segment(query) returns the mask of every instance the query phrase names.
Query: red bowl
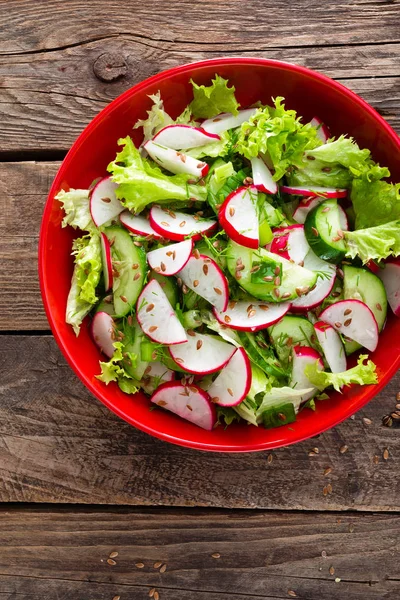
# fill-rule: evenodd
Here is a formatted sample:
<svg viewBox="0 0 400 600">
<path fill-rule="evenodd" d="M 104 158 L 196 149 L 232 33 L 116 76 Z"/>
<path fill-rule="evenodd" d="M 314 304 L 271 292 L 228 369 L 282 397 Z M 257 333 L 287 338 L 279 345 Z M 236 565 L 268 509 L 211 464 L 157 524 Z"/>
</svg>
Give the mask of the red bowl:
<svg viewBox="0 0 400 600">
<path fill-rule="evenodd" d="M 109 105 L 89 124 L 74 144 L 62 164 L 51 188 L 44 212 L 40 234 L 39 255 L 39 274 L 44 305 L 54 335 L 67 360 L 84 384 L 98 399 L 119 416 L 136 427 L 152 435 L 176 444 L 210 451 L 241 452 L 270 449 L 304 440 L 336 425 L 356 412 L 377 394 L 395 373 L 400 363 L 400 320 L 390 314 L 377 349 L 371 356 L 377 366 L 380 384 L 373 386 L 355 386 L 343 394 L 333 393 L 329 401 L 318 402 L 316 412 L 302 411 L 294 424 L 270 430 L 243 425 L 233 425 L 226 429 L 220 427 L 211 432 L 205 431 L 166 412 L 149 410 L 149 401 L 142 393 L 131 397 L 121 392 L 116 384 L 105 385 L 96 379 L 101 356 L 91 339 L 86 320 L 77 338 L 64 318 L 73 265 L 70 253 L 74 231 L 70 228 L 61 229 L 62 211 L 54 197 L 61 188 L 87 188 L 95 178 L 105 174 L 107 165 L 116 155 L 118 138 L 131 134 L 136 144 L 141 142 L 140 132 L 131 128 L 137 120 L 144 117 L 151 104 L 148 96 L 160 90 L 166 109 L 175 118 L 191 100 L 191 77 L 198 83 L 208 83 L 217 72 L 235 86 L 238 100 L 244 108 L 258 100 L 267 103 L 273 96 L 285 96 L 287 107 L 295 109 L 306 121 L 317 115 L 328 124 L 334 136 L 344 133 L 352 135 L 361 146 L 372 150 L 373 158 L 390 169 L 394 180 L 400 180 L 400 141 L 397 135 L 373 108 L 351 91 L 325 76 L 302 67 L 277 61 L 254 58 L 229 58 L 210 60 L 177 67 L 154 76 L 128 90 Z"/>
</svg>

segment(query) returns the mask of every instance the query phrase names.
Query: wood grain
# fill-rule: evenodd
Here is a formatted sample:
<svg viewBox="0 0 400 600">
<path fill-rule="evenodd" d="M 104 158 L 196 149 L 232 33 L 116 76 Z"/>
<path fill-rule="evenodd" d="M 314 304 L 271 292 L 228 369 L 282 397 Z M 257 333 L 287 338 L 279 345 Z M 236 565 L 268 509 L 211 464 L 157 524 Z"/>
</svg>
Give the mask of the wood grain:
<svg viewBox="0 0 400 600">
<path fill-rule="evenodd" d="M 394 378 L 382 393 L 352 419 L 314 439 L 273 452 L 270 464 L 267 453 L 229 455 L 203 453 L 166 444 L 131 427 L 115 416 L 89 394 L 67 365 L 51 336 L 7 336 L 0 338 L 0 502 L 22 502 L 95 503 L 139 505 L 214 506 L 233 508 L 261 508 L 278 509 L 400 511 L 400 491 L 397 466 L 400 459 L 399 429 L 382 427 L 381 420 L 383 415 L 394 409 L 396 393 L 399 389 L 400 377 Z M 323 488 L 331 483 L 332 493 L 324 496 Z M 386 462 L 382 457 L 385 448 L 389 449 L 389 458 Z M 349 452 L 341 454 L 339 450 L 346 443 Z M 308 456 L 313 447 L 318 447 L 318 454 Z M 373 421 L 369 426 L 362 421 L 365 416 Z M 333 471 L 325 477 L 324 472 L 330 466 Z M 378 457 L 378 464 L 374 464 L 374 456 Z"/>
<path fill-rule="evenodd" d="M 400 546 L 400 517 L 393 515 L 377 515 L 265 512 L 250 513 L 241 511 L 209 511 L 101 509 L 83 509 L 28 508 L 4 510 L 0 513 L 0 597 L 49 600 L 55 597 L 59 600 L 86 598 L 93 600 L 109 600 L 118 594 L 123 599 L 146 598 L 150 589 L 156 587 L 162 600 L 177 600 L 189 598 L 196 600 L 216 600 L 227 595 L 238 600 L 249 598 L 279 599 L 290 598 L 287 591 L 292 590 L 299 599 L 318 600 L 329 598 L 333 600 L 394 600 L 400 595 L 400 571 L 398 561 Z M 157 562 L 167 565 L 166 572 L 160 573 L 153 565 Z M 107 560 L 111 552 L 117 552 L 114 565 L 108 565 Z M 212 558 L 216 552 L 221 558 Z M 142 562 L 143 568 L 135 567 Z"/>
<path fill-rule="evenodd" d="M 196 45 L 174 41 L 168 43 L 154 39 L 151 43 L 136 36 L 123 35 L 54 51 L 42 51 L 31 54 L 0 55 L 0 77 L 2 81 L 0 92 L 0 117 L 2 121 L 0 136 L 0 150 L 3 156 L 10 152 L 51 150 L 55 152 L 66 151 L 89 121 L 112 100 L 124 91 L 144 79 L 167 68 L 188 62 L 225 55 L 254 55 L 297 63 L 320 71 L 340 81 L 362 96 L 383 114 L 394 128 L 400 128 L 399 106 L 400 90 L 400 44 L 347 46 L 298 48 L 275 48 L 263 50 L 257 44 L 257 52 L 243 50 L 240 43 L 221 50 L 215 49 L 204 41 Z M 111 76 L 98 70 L 104 56 L 122 66 Z M 243 31 L 243 40 L 248 40 L 248 32 Z M 98 73 L 109 80 L 99 80 Z"/>
</svg>

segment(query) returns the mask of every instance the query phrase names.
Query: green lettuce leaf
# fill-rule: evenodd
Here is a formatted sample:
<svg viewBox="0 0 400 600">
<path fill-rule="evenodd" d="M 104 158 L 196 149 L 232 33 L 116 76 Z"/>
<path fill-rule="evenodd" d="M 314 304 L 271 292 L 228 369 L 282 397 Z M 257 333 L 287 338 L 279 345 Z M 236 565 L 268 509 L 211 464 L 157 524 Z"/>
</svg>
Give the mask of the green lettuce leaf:
<svg viewBox="0 0 400 600">
<path fill-rule="evenodd" d="M 275 170 L 274 179 L 278 180 L 293 166 L 302 167 L 304 152 L 323 144 L 317 135 L 317 130 L 308 123 L 303 125 L 294 110 L 286 110 L 283 102 L 284 98 L 278 97 L 274 100 L 274 106 L 261 108 L 246 122 L 241 125 L 236 145 L 236 150 L 249 159 L 257 156 L 261 153 L 268 153 Z"/>
<path fill-rule="evenodd" d="M 340 392 L 342 387 L 355 383 L 360 385 L 375 384 L 379 381 L 376 372 L 376 365 L 369 359 L 367 355 L 360 355 L 356 366 L 341 373 L 330 373 L 318 370 L 318 361 L 305 367 L 305 374 L 312 384 L 321 391 L 328 387 L 333 386 L 335 390 Z M 366 364 L 363 363 L 367 360 Z"/>
<path fill-rule="evenodd" d="M 96 288 L 99 283 L 102 269 L 101 247 L 100 238 L 97 232 L 95 234 L 76 239 L 73 243 L 73 253 L 75 256 L 75 266 L 74 273 L 76 276 L 77 284 L 80 289 L 79 295 L 79 299 L 94 305 L 98 300 L 96 293 Z"/>
<path fill-rule="evenodd" d="M 77 189 L 71 189 L 67 192 L 62 189 L 55 197 L 55 199 L 62 203 L 65 214 L 65 216 L 62 222 L 62 227 L 71 226 L 75 229 L 79 229 L 85 231 L 92 232 L 96 230 L 96 226 L 92 220 L 89 207 L 89 190 Z"/>
<path fill-rule="evenodd" d="M 344 237 L 347 247 L 346 256 L 352 258 L 359 257 L 364 264 L 371 260 L 381 260 L 391 256 L 400 256 L 400 220 L 395 220 L 378 226 L 365 229 L 361 229 L 352 232 L 348 231 L 344 232 Z"/>
<path fill-rule="evenodd" d="M 259 367 L 253 363 L 251 363 L 252 378 L 250 390 L 246 396 L 256 403 L 256 396 L 261 393 L 265 392 L 271 388 L 271 383 L 264 371 Z"/>
<path fill-rule="evenodd" d="M 66 323 L 71 325 L 76 335 L 79 335 L 81 325 L 83 320 L 92 309 L 93 305 L 90 303 L 80 299 L 80 293 L 81 289 L 78 283 L 76 272 L 76 270 L 74 270 L 72 278 L 70 290 L 68 295 L 66 311 Z"/>
<path fill-rule="evenodd" d="M 308 151 L 307 155 L 330 164 L 338 164 L 348 169 L 353 168 L 353 169 L 363 171 L 365 163 L 370 157 L 370 151 L 366 149 L 360 149 L 357 143 L 351 138 L 342 135 L 337 140 L 328 142 L 318 147 Z"/>
<path fill-rule="evenodd" d="M 225 407 L 220 406 L 216 405 L 217 417 L 217 424 L 228 426 L 235 422 L 240 422 L 241 418 L 235 411 L 233 408 Z"/>
<path fill-rule="evenodd" d="M 257 411 L 257 416 L 259 416 L 267 409 L 283 402 L 292 403 L 294 407 L 296 414 L 299 409 L 302 396 L 312 390 L 312 388 L 302 389 L 300 390 L 285 386 L 281 387 L 273 387 L 265 394 Z"/>
<path fill-rule="evenodd" d="M 234 86 L 228 88 L 228 81 L 216 74 L 211 86 L 197 85 L 192 79 L 193 93 L 194 99 L 189 105 L 189 109 L 195 118 L 202 118 L 206 119 L 211 118 L 221 113 L 228 112 L 237 115 L 239 105 L 234 95 L 235 90 Z"/>
<path fill-rule="evenodd" d="M 400 218 L 400 184 L 393 184 L 382 181 L 370 181 L 365 177 L 354 180 L 351 192 L 351 199 L 356 217 L 355 225 L 357 230 L 381 225 Z"/>
<path fill-rule="evenodd" d="M 163 101 L 161 98 L 160 92 L 153 95 L 149 95 L 149 97 L 153 102 L 151 109 L 147 113 L 148 119 L 138 120 L 134 126 L 134 129 L 141 127 L 143 127 L 144 138 L 144 142 L 150 140 L 158 131 L 167 126 L 174 123 L 173 119 L 169 115 L 164 109 Z"/>
<path fill-rule="evenodd" d="M 185 153 L 194 158 L 199 159 L 205 157 L 221 157 L 226 155 L 230 152 L 232 144 L 231 137 L 229 131 L 220 133 L 220 140 L 201 146 L 185 151 Z"/>
<path fill-rule="evenodd" d="M 113 344 L 115 351 L 110 360 L 106 362 L 100 361 L 101 373 L 100 375 L 96 375 L 96 378 L 108 385 L 111 381 L 116 381 L 123 392 L 135 394 L 139 389 L 140 384 L 136 381 L 127 373 L 123 367 L 122 362 L 126 359 L 130 361 L 134 365 L 136 361 L 136 355 L 130 352 L 126 352 L 123 342 L 116 342 Z"/>
<path fill-rule="evenodd" d="M 147 158 L 142 158 L 139 151 L 134 145 L 132 140 L 129 136 L 119 140 L 117 144 L 125 146 L 117 155 L 115 160 L 108 165 L 108 171 L 112 173 L 112 179 L 119 184 L 116 193 L 122 204 L 135 213 L 140 213 L 147 205 L 155 202 L 160 203 L 173 201 L 186 201 L 192 198 L 201 201 L 205 201 L 207 196 L 206 187 L 187 183 L 193 178 L 188 174 L 182 174 L 169 176 L 163 173 L 160 168 Z"/>
</svg>

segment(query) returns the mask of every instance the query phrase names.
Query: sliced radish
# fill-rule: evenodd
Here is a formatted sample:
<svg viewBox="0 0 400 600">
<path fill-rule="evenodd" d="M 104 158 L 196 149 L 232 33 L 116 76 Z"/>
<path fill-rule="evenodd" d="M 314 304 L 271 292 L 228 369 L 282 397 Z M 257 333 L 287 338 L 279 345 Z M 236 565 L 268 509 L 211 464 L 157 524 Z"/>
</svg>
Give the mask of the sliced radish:
<svg viewBox="0 0 400 600">
<path fill-rule="evenodd" d="M 304 402 L 314 396 L 317 391 L 316 387 L 312 385 L 310 381 L 305 374 L 305 367 L 318 361 L 318 369 L 322 371 L 325 368 L 320 354 L 313 348 L 306 346 L 296 346 L 293 348 L 292 361 L 292 370 L 289 383 L 289 387 L 300 390 L 312 388 L 310 391 L 301 396 L 300 402 Z"/>
<path fill-rule="evenodd" d="M 331 136 L 331 134 L 329 129 L 322 121 L 319 117 L 316 116 L 311 119 L 310 123 L 313 127 L 317 128 L 317 135 L 321 141 L 325 144 Z"/>
<path fill-rule="evenodd" d="M 182 418 L 206 430 L 212 430 L 216 422 L 216 411 L 207 393 L 195 384 L 185 386 L 178 382 L 171 381 L 163 384 L 156 390 L 151 399 L 151 402 L 163 408 L 172 412 Z"/>
<path fill-rule="evenodd" d="M 219 135 L 209 133 L 202 128 L 190 126 L 188 125 L 179 124 L 175 125 L 169 125 L 160 130 L 153 138 L 153 142 L 175 150 L 188 149 L 205 145 L 220 140 Z"/>
<path fill-rule="evenodd" d="M 115 349 L 113 345 L 115 339 L 114 339 L 115 323 L 111 316 L 105 312 L 98 312 L 94 315 L 91 327 L 92 336 L 97 346 L 106 356 L 110 358 L 113 356 Z"/>
<path fill-rule="evenodd" d="M 386 263 L 383 269 L 379 269 L 376 273 L 383 283 L 387 294 L 387 299 L 392 310 L 396 316 L 400 316 L 400 259 L 392 261 Z"/>
<path fill-rule="evenodd" d="M 99 227 L 118 216 L 124 209 L 121 203 L 116 196 L 115 191 L 118 186 L 109 176 L 101 179 L 93 188 L 90 194 L 90 211 L 92 219 L 96 226 Z"/>
<path fill-rule="evenodd" d="M 140 326 L 144 333 L 154 341 L 164 344 L 180 344 L 187 341 L 186 332 L 177 317 L 165 293 L 157 280 L 153 279 L 143 289 L 138 299 L 137 306 L 137 319 Z"/>
<path fill-rule="evenodd" d="M 291 305 L 290 302 L 276 303 L 269 303 L 257 300 L 245 301 L 233 301 L 229 301 L 227 309 L 223 312 L 214 309 L 214 314 L 217 320 L 222 324 L 235 330 L 248 331 L 257 331 L 268 327 L 274 324 L 282 318 L 289 310 Z"/>
<path fill-rule="evenodd" d="M 276 194 L 278 190 L 278 184 L 274 181 L 270 170 L 262 158 L 256 157 L 251 159 L 252 173 L 253 182 L 256 189 L 267 194 Z"/>
<path fill-rule="evenodd" d="M 203 121 L 202 127 L 207 133 L 218 134 L 233 128 L 237 128 L 252 117 L 258 109 L 252 108 L 238 111 L 238 115 L 234 116 L 232 113 L 222 113 L 210 119 Z"/>
<path fill-rule="evenodd" d="M 175 378 L 175 372 L 169 369 L 162 363 L 158 361 L 154 361 L 149 363 L 145 370 L 144 375 L 142 378 L 142 387 L 145 392 L 150 395 L 163 383 L 173 381 Z"/>
<path fill-rule="evenodd" d="M 217 221 L 213 219 L 201 219 L 196 215 L 192 215 L 180 212 L 176 212 L 156 205 L 151 208 L 150 213 L 150 224 L 153 229 L 159 233 L 162 237 L 176 241 L 183 241 L 186 237 L 191 236 L 194 241 L 201 239 L 202 235 L 210 233 L 217 228 Z"/>
<path fill-rule="evenodd" d="M 350 339 L 358 343 L 373 352 L 376 348 L 378 343 L 378 325 L 372 312 L 366 304 L 358 300 L 344 300 L 335 303 L 325 309 L 320 315 L 320 320 L 325 322 L 331 325 L 338 331 Z"/>
<path fill-rule="evenodd" d="M 162 247 L 148 252 L 147 256 L 147 260 L 151 268 L 155 271 L 167 276 L 174 275 L 184 267 L 189 260 L 193 247 L 193 243 L 192 238 L 178 243 Z"/>
<path fill-rule="evenodd" d="M 299 223 L 303 225 L 309 212 L 316 206 L 317 206 L 326 199 L 321 197 L 316 198 L 312 197 L 301 201 L 298 206 L 293 215 L 293 218 Z M 342 207 L 338 204 L 339 214 L 339 220 L 341 228 L 344 232 L 348 230 L 348 221 L 346 213 Z"/>
<path fill-rule="evenodd" d="M 310 249 L 303 261 L 304 267 L 311 271 L 318 271 L 320 274 L 314 288 L 304 295 L 300 295 L 299 297 L 292 301 L 291 310 L 293 312 L 305 312 L 317 306 L 330 294 L 335 282 L 336 274 L 336 266 L 329 263 L 321 259 Z"/>
<path fill-rule="evenodd" d="M 184 267 L 178 274 L 185 285 L 212 304 L 217 310 L 224 311 L 227 307 L 229 296 L 229 289 L 227 280 L 224 274 L 218 265 L 210 257 L 203 255 L 192 255 Z"/>
<path fill-rule="evenodd" d="M 107 237 L 104 233 L 101 233 L 101 244 L 102 262 L 104 277 L 104 286 L 106 293 L 112 288 L 113 282 L 112 268 L 111 249 L 109 241 Z"/>
<path fill-rule="evenodd" d="M 208 390 L 210 396 L 213 403 L 223 406 L 234 406 L 240 403 L 247 395 L 251 387 L 252 377 L 251 365 L 248 356 L 243 348 L 239 348 L 235 352 L 232 357 L 214 381 Z"/>
<path fill-rule="evenodd" d="M 174 361 L 182 368 L 189 372 L 197 374 L 206 374 L 221 370 L 235 352 L 236 348 L 230 344 L 221 341 L 218 337 L 199 333 L 196 331 L 191 330 L 187 337 L 187 343 L 181 345 L 169 347 L 169 351 Z"/>
<path fill-rule="evenodd" d="M 292 225 L 287 227 L 274 229 L 273 232 L 274 236 L 270 246 L 270 251 L 296 263 L 302 265 L 306 256 L 310 249 L 304 233 L 304 227 L 301 225 Z"/>
<path fill-rule="evenodd" d="M 347 368 L 347 361 L 344 346 L 339 335 L 335 329 L 330 325 L 319 320 L 314 326 L 317 338 L 325 356 L 327 362 L 332 373 L 343 373 Z"/>
<path fill-rule="evenodd" d="M 228 195 L 221 207 L 218 215 L 220 223 L 230 238 L 239 244 L 246 247 L 257 249 L 259 244 L 259 225 L 256 207 L 257 193 L 257 189 L 253 186 L 245 187 L 244 185 Z"/>
<path fill-rule="evenodd" d="M 143 145 L 145 149 L 154 161 L 165 169 L 175 174 L 186 173 L 198 178 L 200 178 L 206 175 L 209 169 L 208 164 L 176 150 L 171 149 L 150 140 Z"/>
<path fill-rule="evenodd" d="M 138 235 L 145 236 L 151 235 L 156 239 L 160 239 L 163 237 L 153 229 L 149 221 L 145 216 L 141 215 L 133 215 L 128 211 L 124 211 L 120 216 L 120 223 L 130 231 Z"/>
<path fill-rule="evenodd" d="M 300 186 L 288 186 L 284 185 L 280 187 L 282 192 L 293 195 L 311 197 L 322 197 L 323 199 L 332 198 L 343 198 L 347 197 L 348 189 L 340 189 L 328 188 L 317 186 L 313 186 L 313 188 L 307 188 Z"/>
</svg>

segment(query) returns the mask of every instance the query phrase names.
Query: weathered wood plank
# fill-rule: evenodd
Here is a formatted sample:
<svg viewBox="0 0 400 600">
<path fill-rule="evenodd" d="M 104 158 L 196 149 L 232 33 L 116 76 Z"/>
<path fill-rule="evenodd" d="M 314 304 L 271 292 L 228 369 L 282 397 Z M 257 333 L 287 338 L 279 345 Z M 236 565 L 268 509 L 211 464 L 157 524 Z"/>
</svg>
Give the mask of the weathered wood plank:
<svg viewBox="0 0 400 600">
<path fill-rule="evenodd" d="M 108 103 L 125 90 L 142 80 L 164 69 L 188 62 L 224 55 L 235 56 L 243 52 L 240 44 L 221 51 L 211 47 L 204 41 L 196 45 L 174 42 L 161 42 L 155 38 L 151 43 L 137 37 L 124 35 L 104 41 L 100 40 L 63 50 L 13 56 L 0 56 L 0 75 L 2 82 L 0 93 L 0 115 L 2 122 L 0 137 L 0 147 L 3 153 L 24 150 L 67 150 L 77 136 L 92 118 Z M 386 44 L 380 45 L 364 44 L 360 46 L 264 49 L 257 45 L 257 55 L 301 64 L 320 71 L 339 80 L 364 97 L 386 117 L 392 126 L 399 127 L 400 68 L 399 64 L 400 44 Z M 125 65 L 123 75 L 115 80 L 105 82 L 98 79 L 94 71 L 97 59 L 105 54 Z M 248 40 L 248 32 L 243 30 L 243 40 Z"/>
<path fill-rule="evenodd" d="M 248 598 L 282 599 L 291 597 L 287 592 L 292 591 L 298 598 L 344 600 L 398 599 L 400 592 L 400 572 L 397 558 L 400 547 L 400 517 L 392 515 L 323 513 L 247 512 L 231 511 L 133 510 L 123 509 L 95 510 L 41 508 L 3 510 L 0 514 L 0 541 L 2 548 L 0 563 L 0 597 L 50 600 L 56 596 L 59 600 L 90 598 L 94 600 L 110 600 L 117 595 L 123 598 L 146 598 L 151 588 L 156 588 L 162 600 L 178 600 L 189 597 L 195 600 L 216 600 L 228 594 L 236 600 Z M 107 560 L 111 552 L 117 552 L 114 565 L 108 565 Z M 168 567 L 162 574 L 153 565 L 158 562 Z"/>
<path fill-rule="evenodd" d="M 394 378 L 384 391 L 352 419 L 314 439 L 272 452 L 272 462 L 268 462 L 266 453 L 223 455 L 204 453 L 169 445 L 136 430 L 120 420 L 89 394 L 64 361 L 53 339 L 49 336 L 2 336 L 0 340 L 0 502 L 71 502 L 143 505 L 213 506 L 243 508 L 393 511 L 400 509 L 400 493 L 397 463 L 400 459 L 399 429 L 382 427 L 381 417 L 394 409 L 396 393 L 399 389 L 400 377 Z M 322 491 L 330 482 L 333 492 L 325 496 Z M 385 448 L 389 448 L 389 460 L 383 460 L 382 455 Z M 309 457 L 309 450 L 318 446 L 319 453 Z M 339 450 L 346 443 L 349 452 L 341 454 Z M 362 419 L 365 415 L 373 421 L 369 426 Z M 333 472 L 325 476 L 323 471 L 330 466 Z M 374 464 L 374 456 L 378 457 L 378 464 Z"/>
</svg>

